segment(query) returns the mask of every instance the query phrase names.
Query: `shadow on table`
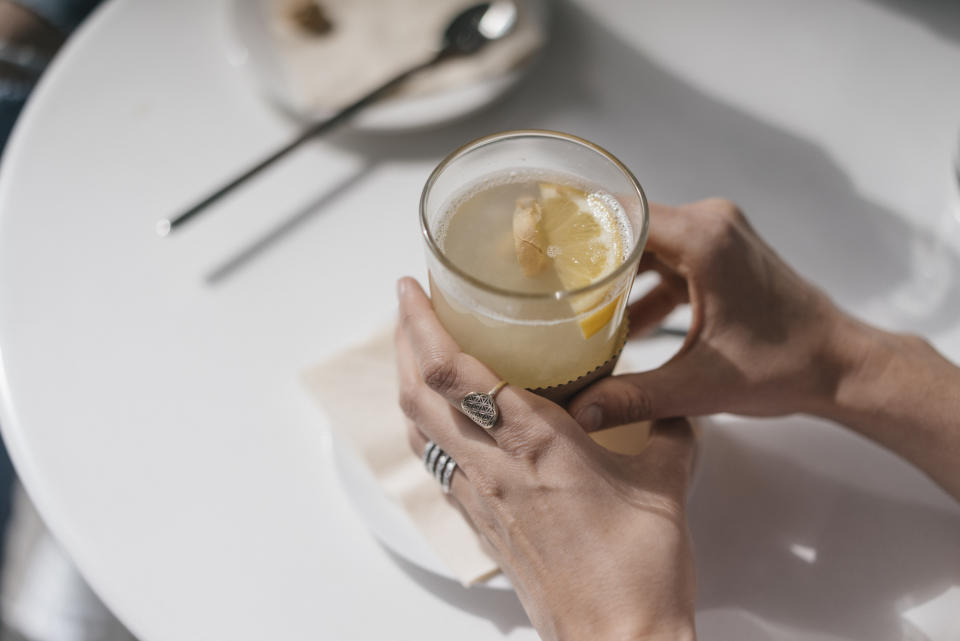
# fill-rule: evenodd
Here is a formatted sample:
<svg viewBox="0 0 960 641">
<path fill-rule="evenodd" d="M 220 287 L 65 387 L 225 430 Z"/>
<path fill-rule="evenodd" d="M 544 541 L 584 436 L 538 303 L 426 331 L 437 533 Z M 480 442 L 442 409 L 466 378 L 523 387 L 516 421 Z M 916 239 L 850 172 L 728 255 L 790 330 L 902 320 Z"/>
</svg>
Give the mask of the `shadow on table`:
<svg viewBox="0 0 960 641">
<path fill-rule="evenodd" d="M 752 630 L 751 639 L 777 639 L 769 624 L 822 634 L 823 638 L 866 639 L 873 641 L 902 641 L 905 622 L 901 618 L 902 611 L 933 598 L 960 581 L 960 517 L 931 507 L 882 497 L 824 478 L 781 456 L 770 454 L 741 436 L 754 426 L 739 430 L 739 438 L 720 425 L 705 431 L 706 454 L 689 510 L 698 570 L 698 611 L 729 608 L 745 612 L 769 625 Z M 821 447 L 830 447 L 830 438 L 821 432 L 818 437 Z M 758 424 L 757 429 L 789 429 L 786 425 L 769 426 Z"/>
<path fill-rule="evenodd" d="M 532 626 L 515 592 L 508 589 L 492 589 L 481 586 L 465 588 L 457 582 L 423 569 L 398 555 L 385 546 L 381 546 L 391 559 L 412 579 L 422 587 L 452 606 L 464 611 L 489 620 L 496 626 L 501 633 L 506 634 L 518 627 L 532 628 Z"/>
<path fill-rule="evenodd" d="M 739 202 L 760 232 L 804 275 L 825 287 L 841 304 L 854 307 L 869 303 L 900 328 L 926 334 L 952 327 L 960 312 L 960 259 L 930 232 L 907 223 L 902 217 L 860 196 L 850 180 L 820 147 L 713 98 L 674 75 L 625 42 L 583 10 L 564 2 L 557 2 L 550 41 L 532 72 L 499 103 L 467 120 L 429 130 L 391 134 L 373 134 L 344 130 L 316 144 L 334 144 L 366 157 L 371 164 L 417 160 L 435 162 L 468 139 L 499 130 L 518 128 L 565 128 L 607 147 L 635 171 L 652 200 L 676 203 L 722 194 Z M 321 194 L 269 233 L 215 271 L 213 282 L 220 282 L 295 230 L 305 226 L 335 200 Z M 331 188 L 334 194 L 361 187 L 363 173 Z M 932 227 L 941 212 L 924 212 Z"/>
<path fill-rule="evenodd" d="M 328 207 L 335 204 L 337 200 L 359 184 L 378 166 L 379 162 L 375 159 L 371 159 L 334 185 L 329 187 L 310 201 L 272 227 L 253 241 L 218 264 L 205 275 L 205 282 L 209 285 L 214 286 L 227 279 L 253 262 L 260 256 L 274 247 L 308 223 L 318 214 Z"/>
<path fill-rule="evenodd" d="M 387 135 L 342 132 L 328 141 L 381 161 L 436 160 L 469 139 L 499 130 L 518 128 L 565 128 L 607 147 L 631 167 L 653 200 L 676 203 L 714 195 L 725 195 L 739 202 L 760 232 L 804 275 L 823 286 L 842 304 L 853 306 L 877 299 L 901 327 L 917 332 L 934 332 L 952 326 L 960 313 L 960 261 L 954 252 L 941 245 L 933 234 L 910 225 L 897 214 L 865 199 L 822 148 L 705 94 L 646 57 L 578 7 L 557 2 L 551 40 L 532 73 L 497 105 L 466 121 L 427 131 Z M 931 227 L 941 212 L 928 212 Z"/>
<path fill-rule="evenodd" d="M 955 0 L 873 0 L 876 4 L 888 7 L 898 12 L 920 21 L 928 28 L 939 34 L 960 43 L 960 4 Z"/>
</svg>

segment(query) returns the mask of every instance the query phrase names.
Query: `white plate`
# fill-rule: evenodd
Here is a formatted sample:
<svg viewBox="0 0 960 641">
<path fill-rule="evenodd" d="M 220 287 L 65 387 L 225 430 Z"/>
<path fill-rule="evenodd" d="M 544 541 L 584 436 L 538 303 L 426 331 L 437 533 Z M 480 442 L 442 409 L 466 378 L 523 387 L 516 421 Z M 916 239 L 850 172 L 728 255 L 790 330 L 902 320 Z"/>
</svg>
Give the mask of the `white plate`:
<svg viewBox="0 0 960 641">
<path fill-rule="evenodd" d="M 342 488 L 356 511 L 372 534 L 388 549 L 405 560 L 425 570 L 454 581 L 459 581 L 436 555 L 398 505 L 390 500 L 377 483 L 373 475 L 348 446 L 332 435 L 332 454 Z M 692 497 L 701 475 L 699 462 L 702 458 L 705 438 L 698 441 L 688 495 Z M 498 574 L 477 586 L 505 590 L 513 590 L 510 581 L 502 574 Z M 699 419 L 698 423 L 703 427 L 705 419 Z"/>
<path fill-rule="evenodd" d="M 341 485 L 356 511 L 374 536 L 387 548 L 398 556 L 423 569 L 454 581 L 459 581 L 446 567 L 436 555 L 400 508 L 386 496 L 369 470 L 351 450 L 334 435 L 332 439 L 332 453 Z M 483 587 L 504 590 L 513 590 L 509 580 L 502 574 L 497 574 L 485 582 L 476 585 Z"/>
<path fill-rule="evenodd" d="M 532 60 L 528 60 L 523 66 L 502 75 L 430 95 L 389 98 L 369 107 L 350 121 L 350 125 L 358 129 L 373 131 L 398 131 L 418 129 L 442 124 L 467 116 L 490 104 L 517 82 L 529 68 Z M 300 120 L 309 121 L 318 119 L 330 114 L 304 111 L 293 99 L 283 68 L 267 26 L 266 8 L 271 0 L 227 0 L 228 56 L 232 63 L 244 71 L 249 80 L 264 97 L 282 111 Z M 548 16 L 547 3 L 542 0 L 521 0 L 525 10 L 545 33 Z"/>
</svg>

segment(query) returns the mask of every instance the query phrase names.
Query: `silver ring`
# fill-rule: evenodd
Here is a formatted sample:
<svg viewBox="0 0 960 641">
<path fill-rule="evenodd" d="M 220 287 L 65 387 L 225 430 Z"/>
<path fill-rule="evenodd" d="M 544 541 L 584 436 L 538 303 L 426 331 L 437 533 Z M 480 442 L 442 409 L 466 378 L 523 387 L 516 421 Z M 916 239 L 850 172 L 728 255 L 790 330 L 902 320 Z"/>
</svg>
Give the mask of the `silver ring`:
<svg viewBox="0 0 960 641">
<path fill-rule="evenodd" d="M 430 471 L 433 475 L 439 482 L 440 479 L 440 473 L 447 463 L 451 458 L 447 453 L 441 450 L 441 454 L 437 459 L 433 467 Z"/>
<path fill-rule="evenodd" d="M 433 449 L 437 447 L 435 443 L 431 440 L 428 440 L 425 445 L 423 450 L 422 457 L 421 457 L 424 464 L 426 466 L 429 456 Z"/>
<path fill-rule="evenodd" d="M 450 491 L 450 486 L 454 472 L 457 467 L 456 461 L 448 454 L 441 449 L 436 443 L 431 440 L 426 443 L 423 450 L 422 460 L 427 471 L 432 474 L 440 484 L 443 491 L 447 495 Z"/>
<path fill-rule="evenodd" d="M 495 425 L 499 417 L 499 410 L 495 400 L 496 394 L 508 383 L 504 380 L 500 380 L 489 393 L 472 392 L 467 394 L 461 401 L 460 406 L 463 413 L 475 423 L 485 429 L 489 430 Z"/>
<path fill-rule="evenodd" d="M 438 446 L 435 443 L 433 448 L 426 457 L 425 464 L 426 469 L 432 474 L 435 465 L 438 457 L 443 453 L 442 449 Z"/>
<path fill-rule="evenodd" d="M 450 487 L 453 475 L 457 467 L 456 461 L 451 456 L 446 463 L 439 476 L 440 485 L 444 494 L 450 494 Z"/>
</svg>

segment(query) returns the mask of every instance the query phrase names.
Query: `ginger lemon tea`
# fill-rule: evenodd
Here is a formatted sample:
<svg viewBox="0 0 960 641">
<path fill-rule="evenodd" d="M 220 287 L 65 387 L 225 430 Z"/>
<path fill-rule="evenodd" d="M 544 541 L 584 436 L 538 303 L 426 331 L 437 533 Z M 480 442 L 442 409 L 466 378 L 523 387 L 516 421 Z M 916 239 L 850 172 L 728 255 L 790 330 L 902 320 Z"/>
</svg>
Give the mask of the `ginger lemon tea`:
<svg viewBox="0 0 960 641">
<path fill-rule="evenodd" d="M 441 163 L 428 182 L 421 205 L 433 305 L 443 325 L 466 352 L 478 357 L 511 384 L 546 391 L 553 397 L 564 397 L 594 376 L 609 372 L 625 337 L 624 308 L 646 235 L 647 205 L 637 181 L 617 160 L 596 146 L 571 136 L 549 132 L 524 131 L 499 134 L 469 144 Z"/>
<path fill-rule="evenodd" d="M 468 195 L 448 208 L 437 239 L 444 253 L 455 266 L 494 287 L 519 293 L 544 294 L 581 289 L 608 275 L 623 263 L 629 228 L 617 199 L 601 191 L 574 186 L 572 177 L 558 183 L 559 176 L 537 179 L 516 172 L 493 179 L 468 191 Z M 437 315 L 464 350 L 492 366 L 504 379 L 529 388 L 546 387 L 569 382 L 605 363 L 619 347 L 621 306 L 618 299 L 624 292 L 606 288 L 559 303 L 560 313 L 553 318 L 520 322 L 458 299 L 456 292 L 446 292 L 432 280 L 431 291 Z"/>
</svg>

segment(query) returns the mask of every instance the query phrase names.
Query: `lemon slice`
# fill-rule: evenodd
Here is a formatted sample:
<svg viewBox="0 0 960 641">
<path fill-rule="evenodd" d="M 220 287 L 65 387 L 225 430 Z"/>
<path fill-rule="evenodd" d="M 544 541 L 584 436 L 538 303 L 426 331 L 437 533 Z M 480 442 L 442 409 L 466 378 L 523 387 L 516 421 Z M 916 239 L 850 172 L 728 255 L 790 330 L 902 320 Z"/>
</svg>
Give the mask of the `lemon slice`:
<svg viewBox="0 0 960 641">
<path fill-rule="evenodd" d="M 601 199 L 588 196 L 585 192 L 568 186 L 545 183 L 540 185 L 541 197 L 541 228 L 547 247 L 547 255 L 552 258 L 558 276 L 566 290 L 584 287 L 609 274 L 621 264 L 623 257 L 621 237 L 615 215 Z"/>
<path fill-rule="evenodd" d="M 584 339 L 588 339 L 599 331 L 609 323 L 617 309 L 622 297 L 622 294 L 579 321 L 579 325 Z M 578 306 L 585 311 L 591 309 L 588 306 L 582 305 L 580 301 L 572 301 L 572 307 L 579 312 Z M 582 295 L 602 299 L 606 295 L 608 288 L 602 288 L 603 292 L 598 292 L 599 296 L 595 296 L 594 293 Z"/>
<path fill-rule="evenodd" d="M 623 244 L 618 221 L 615 213 L 602 197 L 568 186 L 549 183 L 540 183 L 540 229 L 549 257 L 564 288 L 568 290 L 582 288 L 610 274 L 623 262 Z M 593 292 L 579 295 L 570 300 L 573 308 L 579 315 L 598 307 L 594 313 L 580 320 L 580 328 L 585 339 L 589 338 L 605 326 L 611 319 L 618 306 L 619 298 L 604 304 L 610 289 L 606 287 Z"/>
</svg>

